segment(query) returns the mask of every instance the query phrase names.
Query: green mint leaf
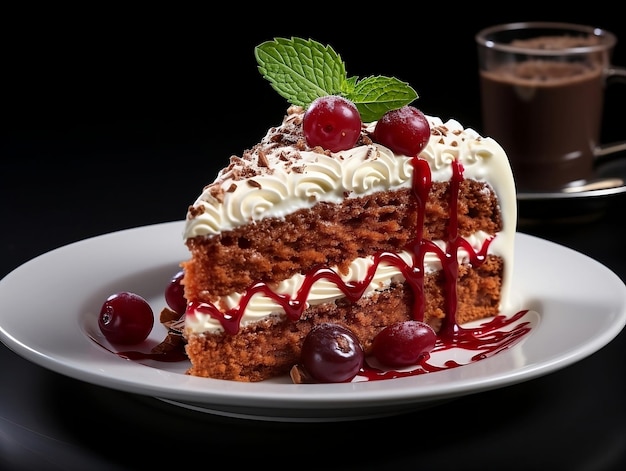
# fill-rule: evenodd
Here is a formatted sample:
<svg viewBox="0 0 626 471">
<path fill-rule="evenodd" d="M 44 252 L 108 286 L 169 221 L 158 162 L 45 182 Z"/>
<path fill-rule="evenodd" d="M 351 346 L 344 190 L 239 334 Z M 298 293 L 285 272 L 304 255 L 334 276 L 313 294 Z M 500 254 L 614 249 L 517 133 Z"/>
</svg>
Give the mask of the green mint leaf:
<svg viewBox="0 0 626 471">
<path fill-rule="evenodd" d="M 405 105 L 409 104 L 418 98 L 417 92 L 407 83 L 399 80 L 393 77 L 377 76 L 362 79 L 361 81 L 356 82 L 353 89 L 344 96 L 352 101 L 360 112 L 362 121 L 367 122 L 377 121 L 386 112 L 394 109 L 398 109 Z"/>
<path fill-rule="evenodd" d="M 292 104 L 306 108 L 318 97 L 329 95 L 340 95 L 352 101 L 357 107 L 364 122 L 377 121 L 385 112 L 405 106 L 418 98 L 416 91 L 408 84 L 393 77 L 377 76 L 368 77 L 359 81 L 358 77 L 347 77 L 345 65 L 340 56 L 330 47 L 315 41 L 292 37 L 291 39 L 279 38 L 261 44 L 255 48 L 255 55 L 260 73 L 269 81 L 274 89 Z"/>
<path fill-rule="evenodd" d="M 321 96 L 342 94 L 347 77 L 344 63 L 339 55 L 329 46 L 325 46 L 313 40 L 306 40 L 295 37 L 290 39 L 280 38 L 265 42 L 255 48 L 255 55 L 259 70 L 277 92 L 292 104 L 306 107 L 316 98 Z"/>
<path fill-rule="evenodd" d="M 341 92 L 341 95 L 345 97 L 352 95 L 357 83 L 358 79 L 358 77 L 354 76 L 355 77 L 351 77 L 347 78 L 343 85 Z"/>
</svg>

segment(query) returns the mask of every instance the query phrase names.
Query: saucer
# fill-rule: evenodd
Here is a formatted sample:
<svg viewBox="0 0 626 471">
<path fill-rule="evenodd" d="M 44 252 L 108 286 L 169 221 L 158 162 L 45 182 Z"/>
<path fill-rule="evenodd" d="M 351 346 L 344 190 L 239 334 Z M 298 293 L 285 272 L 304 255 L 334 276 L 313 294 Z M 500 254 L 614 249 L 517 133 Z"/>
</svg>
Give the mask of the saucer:
<svg viewBox="0 0 626 471">
<path fill-rule="evenodd" d="M 569 221 L 585 220 L 600 215 L 610 200 L 626 192 L 626 151 L 598 158 L 589 184 L 576 191 L 566 188 L 553 191 L 537 192 L 526 192 L 522 190 L 517 192 L 518 210 L 521 219 L 538 220 L 547 219 Z"/>
</svg>

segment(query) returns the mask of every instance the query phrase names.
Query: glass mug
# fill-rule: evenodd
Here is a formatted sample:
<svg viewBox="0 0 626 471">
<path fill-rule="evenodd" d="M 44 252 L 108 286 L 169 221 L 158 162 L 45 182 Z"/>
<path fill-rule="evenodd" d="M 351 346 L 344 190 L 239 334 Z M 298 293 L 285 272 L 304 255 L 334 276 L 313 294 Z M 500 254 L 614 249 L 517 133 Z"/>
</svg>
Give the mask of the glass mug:
<svg viewBox="0 0 626 471">
<path fill-rule="evenodd" d="M 620 151 L 626 150 L 626 141 L 602 146 L 600 140 L 605 89 L 610 80 L 617 79 L 626 80 L 626 68 L 612 66 L 611 55 L 617 40 L 615 35 L 608 31 L 590 26 L 550 22 L 521 22 L 493 26 L 479 31 L 475 37 L 478 51 L 483 127 L 483 134 L 497 140 L 508 154 L 519 191 L 543 192 L 557 190 L 586 183 L 593 176 L 593 167 L 597 157 Z"/>
</svg>

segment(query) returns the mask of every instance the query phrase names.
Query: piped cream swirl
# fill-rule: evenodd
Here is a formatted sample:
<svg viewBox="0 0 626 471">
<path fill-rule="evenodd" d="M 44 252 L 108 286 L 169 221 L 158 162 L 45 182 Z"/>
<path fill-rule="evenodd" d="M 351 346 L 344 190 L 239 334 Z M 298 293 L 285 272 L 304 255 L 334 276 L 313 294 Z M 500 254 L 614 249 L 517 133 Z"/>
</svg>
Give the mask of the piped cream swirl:
<svg viewBox="0 0 626 471">
<path fill-rule="evenodd" d="M 266 155 L 271 171 L 264 171 L 246 181 L 234 180 L 230 177 L 219 179 L 211 186 L 207 187 L 194 204 L 193 217 L 188 217 L 184 235 L 185 239 L 201 235 L 214 235 L 266 217 L 282 217 L 303 208 L 310 208 L 320 201 L 338 203 L 346 197 L 359 197 L 382 191 L 410 187 L 412 175 L 411 158 L 404 156 L 396 156 L 387 148 L 375 145 L 363 145 L 345 152 L 329 155 L 312 151 L 299 151 L 299 163 L 303 168 L 302 172 L 294 171 L 290 163 L 281 159 L 283 149 L 277 149 Z"/>
</svg>

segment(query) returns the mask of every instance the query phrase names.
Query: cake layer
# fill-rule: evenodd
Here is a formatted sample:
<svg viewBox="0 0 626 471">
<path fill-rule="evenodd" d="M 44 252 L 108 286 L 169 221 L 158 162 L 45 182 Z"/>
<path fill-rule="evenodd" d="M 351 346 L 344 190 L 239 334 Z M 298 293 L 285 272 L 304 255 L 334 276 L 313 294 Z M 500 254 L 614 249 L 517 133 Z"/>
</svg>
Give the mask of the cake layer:
<svg viewBox="0 0 626 471">
<path fill-rule="evenodd" d="M 186 273 L 185 288 L 188 299 L 206 302 L 215 301 L 217 297 L 244 290 L 255 282 L 277 283 L 298 273 L 307 272 L 317 265 L 336 267 L 344 273 L 351 260 L 381 252 L 400 253 L 415 237 L 419 206 L 412 191 L 407 189 L 394 192 L 381 192 L 359 198 L 347 199 L 342 205 L 320 202 L 310 210 L 300 210 L 281 219 L 269 218 L 213 236 L 201 236 L 189 239 L 187 244 L 192 255 L 191 259 L 183 264 Z M 479 232 L 495 235 L 502 227 L 500 208 L 495 194 L 487 183 L 464 179 L 459 185 L 457 214 L 459 235 L 466 238 Z M 432 241 L 446 239 L 450 214 L 449 182 L 433 182 L 425 212 L 423 238 Z"/>
<path fill-rule="evenodd" d="M 351 303 L 344 299 L 307 308 L 299 320 L 293 321 L 282 315 L 276 315 L 245 327 L 236 335 L 226 335 L 222 333 L 207 333 L 189 336 L 186 349 L 192 365 L 188 373 L 197 376 L 242 381 L 259 381 L 289 372 L 292 366 L 298 362 L 303 339 L 315 324 L 330 322 L 347 326 L 358 337 L 367 353 L 370 349 L 373 338 L 382 328 L 395 322 L 411 319 L 414 302 L 413 291 L 403 283 L 396 283 L 385 290 Z M 491 255 L 477 269 L 467 264 L 459 267 L 457 290 L 457 320 L 462 323 L 498 314 L 504 261 L 499 257 Z M 424 296 L 428 301 L 423 319 L 438 331 L 445 317 L 447 293 L 447 285 L 442 271 L 426 274 L 424 282 Z"/>
</svg>

